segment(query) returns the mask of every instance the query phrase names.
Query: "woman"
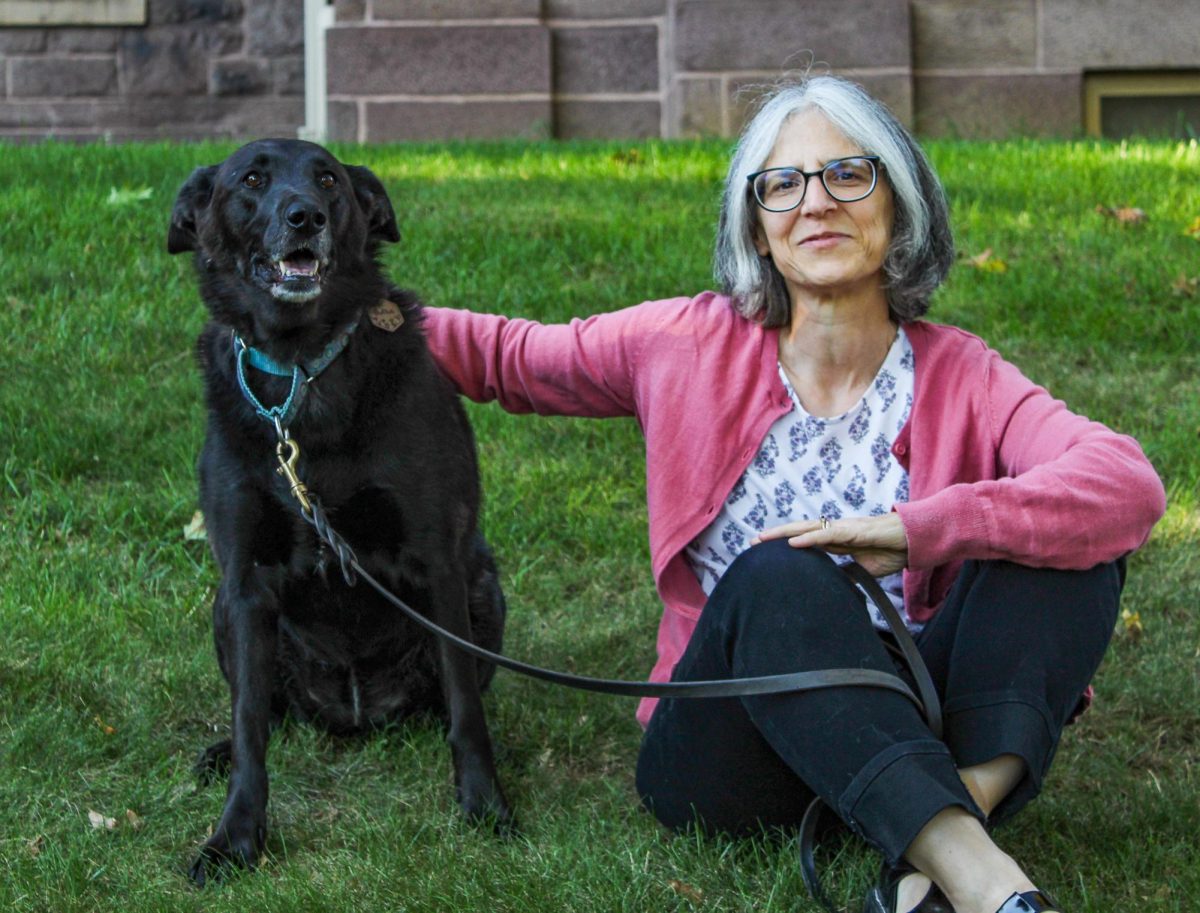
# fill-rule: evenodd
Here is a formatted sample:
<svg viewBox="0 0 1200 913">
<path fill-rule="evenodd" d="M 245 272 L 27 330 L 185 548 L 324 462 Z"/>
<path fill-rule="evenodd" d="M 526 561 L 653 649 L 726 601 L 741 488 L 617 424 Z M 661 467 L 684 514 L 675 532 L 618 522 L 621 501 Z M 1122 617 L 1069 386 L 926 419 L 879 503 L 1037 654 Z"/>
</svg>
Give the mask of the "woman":
<svg viewBox="0 0 1200 913">
<path fill-rule="evenodd" d="M 776 90 L 741 136 L 727 178 L 715 258 L 724 293 L 654 302 L 557 326 L 432 308 L 425 323 L 434 354 L 465 395 L 515 411 L 588 416 L 634 415 L 645 433 L 652 570 L 665 605 L 652 680 L 704 679 L 840 667 L 895 669 L 880 622 L 836 564 L 853 557 L 877 578 L 905 618 L 944 702 L 945 734 L 935 738 L 917 708 L 899 694 L 861 687 L 725 700 L 643 702 L 638 786 L 644 801 L 665 824 L 737 832 L 796 824 L 814 793 L 885 856 L 884 869 L 868 897 L 867 910 L 1008 913 L 1056 909 L 1019 865 L 996 846 L 983 826 L 1009 817 L 1038 793 L 1064 725 L 1076 712 L 1114 628 L 1126 554 L 1143 544 L 1166 506 L 1162 485 L 1135 441 L 1071 413 L 973 336 L 919 320 L 954 258 L 942 189 L 920 148 L 885 108 L 849 82 L 823 76 Z"/>
</svg>

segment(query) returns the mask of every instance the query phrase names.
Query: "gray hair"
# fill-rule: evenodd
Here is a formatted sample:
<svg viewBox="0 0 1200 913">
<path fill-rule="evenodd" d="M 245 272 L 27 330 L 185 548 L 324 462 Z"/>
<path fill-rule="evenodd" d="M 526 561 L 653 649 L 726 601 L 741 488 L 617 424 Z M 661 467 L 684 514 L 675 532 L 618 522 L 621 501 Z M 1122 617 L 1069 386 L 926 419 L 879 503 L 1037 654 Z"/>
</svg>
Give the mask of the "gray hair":
<svg viewBox="0 0 1200 913">
<path fill-rule="evenodd" d="M 930 296 L 947 276 L 955 255 L 944 191 L 923 150 L 889 110 L 855 84 L 833 76 L 817 76 L 776 88 L 764 99 L 758 111 L 740 135 L 726 178 L 716 242 L 714 270 L 717 279 L 740 313 L 769 327 L 784 326 L 790 321 L 790 300 L 784 279 L 770 258 L 760 256 L 753 241 L 758 212 L 745 176 L 763 167 L 786 121 L 799 112 L 814 107 L 867 154 L 879 155 L 894 195 L 895 211 L 891 240 L 883 265 L 887 301 L 893 317 L 902 322 L 915 320 L 928 310 Z"/>
</svg>

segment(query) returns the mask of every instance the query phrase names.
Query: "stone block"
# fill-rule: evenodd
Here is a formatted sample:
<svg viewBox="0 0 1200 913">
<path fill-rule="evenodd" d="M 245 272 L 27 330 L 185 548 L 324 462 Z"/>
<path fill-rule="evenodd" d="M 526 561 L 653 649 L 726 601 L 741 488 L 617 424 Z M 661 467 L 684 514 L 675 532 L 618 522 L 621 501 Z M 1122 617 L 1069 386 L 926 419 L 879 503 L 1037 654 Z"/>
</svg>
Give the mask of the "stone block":
<svg viewBox="0 0 1200 913">
<path fill-rule="evenodd" d="M 662 16 L 667 12 L 667 0 L 543 0 L 543 16 L 549 19 L 626 19 Z"/>
<path fill-rule="evenodd" d="M 425 95 L 550 93 L 549 30 L 542 26 L 498 26 L 363 27 L 334 27 L 327 32 L 328 91 L 332 95 Z"/>
<path fill-rule="evenodd" d="M 844 74 L 846 78 L 860 85 L 873 97 L 884 104 L 901 123 L 911 130 L 914 124 L 914 95 L 912 74 L 907 72 L 902 74 L 874 74 L 870 73 L 852 74 Z"/>
<path fill-rule="evenodd" d="M 115 52 L 119 46 L 121 34 L 118 29 L 100 28 L 80 29 L 68 28 L 52 29 L 47 36 L 46 49 L 48 53 L 98 53 Z"/>
<path fill-rule="evenodd" d="M 555 28 L 552 33 L 553 85 L 555 93 L 574 94 L 652 92 L 659 89 L 658 44 L 658 27 L 649 26 Z"/>
<path fill-rule="evenodd" d="M 164 138 L 210 137 L 247 139 L 270 137 L 295 137 L 298 128 L 304 121 L 303 99 L 284 99 L 268 97 L 239 97 L 219 98 L 203 96 L 180 98 L 146 98 L 122 99 L 115 103 L 96 103 L 92 123 L 104 130 L 138 132 L 143 135 Z"/>
<path fill-rule="evenodd" d="M 784 0 L 678 0 L 675 16 L 675 59 L 679 71 L 716 71 L 777 70 L 804 67 L 811 58 L 837 68 L 909 66 L 911 57 L 908 0 Z"/>
<path fill-rule="evenodd" d="M 326 118 L 327 124 L 327 137 L 330 141 L 353 142 L 358 141 L 359 107 L 357 102 L 337 101 L 332 101 L 327 104 Z"/>
<path fill-rule="evenodd" d="M 148 11 L 148 23 L 152 25 L 166 25 L 164 24 L 235 22 L 240 21 L 244 12 L 243 0 L 149 0 Z"/>
<path fill-rule="evenodd" d="M 541 0 L 373 0 L 372 13 L 374 20 L 439 20 L 468 19 L 539 19 L 541 12 Z"/>
<path fill-rule="evenodd" d="M 370 142 L 406 140 L 423 141 L 454 139 L 485 139 L 515 137 L 540 140 L 550 136 L 552 113 L 549 99 L 544 101 L 430 102 L 367 102 L 365 106 L 365 139 Z"/>
<path fill-rule="evenodd" d="M 914 99 L 916 130 L 921 136 L 949 136 L 970 139 L 1001 139 L 1018 136 L 1071 137 L 1082 133 L 1082 79 L 1081 74 L 969 76 L 939 76 L 918 74 L 914 81 Z"/>
<path fill-rule="evenodd" d="M 276 0 L 248 0 L 244 18 L 246 46 L 249 53 L 265 57 L 303 53 L 303 5 L 295 0 L 280 2 Z"/>
<path fill-rule="evenodd" d="M 180 26 L 165 26 L 125 31 L 118 56 L 122 91 L 133 96 L 176 96 L 205 94 L 208 90 L 209 62 L 211 58 L 232 55 L 241 49 L 241 32 L 229 26 L 196 29 Z"/>
<path fill-rule="evenodd" d="M 0 28 L 0 54 L 14 55 L 40 53 L 47 48 L 47 30 L 42 28 L 14 28 Z"/>
<path fill-rule="evenodd" d="M 272 79 L 275 93 L 279 95 L 298 95 L 303 96 L 305 92 L 305 62 L 302 56 L 276 58 L 271 61 Z"/>
<path fill-rule="evenodd" d="M 1037 31 L 1037 0 L 991 0 L 985 3 L 963 3 L 959 0 L 915 0 L 912 4 L 913 64 L 915 69 L 1009 67 L 1036 67 Z"/>
<path fill-rule="evenodd" d="M 362 22 L 366 17 L 366 0 L 335 0 L 334 9 L 336 22 Z"/>
<path fill-rule="evenodd" d="M 676 79 L 674 93 L 675 129 L 678 136 L 687 137 L 705 137 L 720 136 L 724 134 L 723 112 L 723 90 L 721 77 L 695 77 Z"/>
<path fill-rule="evenodd" d="M 661 133 L 661 105 L 655 101 L 594 101 L 571 100 L 554 102 L 554 137 L 565 139 L 639 139 L 659 137 Z"/>
<path fill-rule="evenodd" d="M 270 94 L 273 89 L 273 83 L 270 62 L 262 59 L 234 59 L 213 61 L 209 90 L 211 94 L 220 97 Z"/>
<path fill-rule="evenodd" d="M 1049 68 L 1138 68 L 1173 67 L 1195 69 L 1200 61 L 1200 2 L 1189 0 L 1042 0 L 1042 66 Z"/>
<path fill-rule="evenodd" d="M 115 60 L 112 56 L 100 58 L 44 57 L 15 59 L 10 63 L 11 81 L 9 89 L 13 97 L 71 97 L 104 96 L 117 91 L 117 70 Z"/>
</svg>

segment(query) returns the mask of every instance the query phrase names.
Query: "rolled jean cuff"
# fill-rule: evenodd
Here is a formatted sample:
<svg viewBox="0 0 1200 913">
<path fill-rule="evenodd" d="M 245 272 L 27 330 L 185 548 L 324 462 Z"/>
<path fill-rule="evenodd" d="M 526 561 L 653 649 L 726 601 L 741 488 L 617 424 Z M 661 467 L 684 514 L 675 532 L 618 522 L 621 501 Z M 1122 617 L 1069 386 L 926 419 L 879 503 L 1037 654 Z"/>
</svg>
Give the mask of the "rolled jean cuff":
<svg viewBox="0 0 1200 913">
<path fill-rule="evenodd" d="M 881 852 L 891 864 L 898 864 L 907 848 L 926 824 L 943 809 L 956 805 L 963 808 L 982 822 L 986 818 L 970 796 L 958 775 L 954 760 L 945 744 L 935 739 L 896 744 L 879 753 L 862 768 L 839 798 L 837 805 L 838 814 L 852 830 Z"/>
<path fill-rule="evenodd" d="M 1061 729 L 1045 701 L 1036 696 L 1008 691 L 999 691 L 978 694 L 965 698 L 947 702 L 943 709 L 946 722 L 947 743 L 959 767 L 964 768 L 984 763 L 1004 754 L 1012 754 L 1024 759 L 1027 774 L 990 815 L 989 824 L 1000 823 L 1018 811 L 1038 794 L 1053 758 Z"/>
</svg>

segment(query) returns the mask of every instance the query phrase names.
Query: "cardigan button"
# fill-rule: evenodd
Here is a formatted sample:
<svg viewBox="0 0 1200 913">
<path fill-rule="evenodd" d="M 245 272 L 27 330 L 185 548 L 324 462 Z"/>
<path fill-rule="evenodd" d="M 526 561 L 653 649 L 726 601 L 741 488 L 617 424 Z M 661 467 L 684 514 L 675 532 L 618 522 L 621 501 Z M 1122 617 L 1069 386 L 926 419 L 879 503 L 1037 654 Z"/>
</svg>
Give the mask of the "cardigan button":
<svg viewBox="0 0 1200 913">
<path fill-rule="evenodd" d="M 898 456 L 903 456 L 907 452 L 907 448 L 903 443 L 898 443 L 894 445 L 893 452 Z"/>
</svg>

